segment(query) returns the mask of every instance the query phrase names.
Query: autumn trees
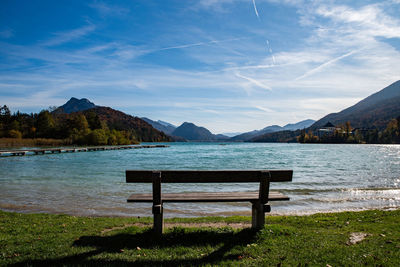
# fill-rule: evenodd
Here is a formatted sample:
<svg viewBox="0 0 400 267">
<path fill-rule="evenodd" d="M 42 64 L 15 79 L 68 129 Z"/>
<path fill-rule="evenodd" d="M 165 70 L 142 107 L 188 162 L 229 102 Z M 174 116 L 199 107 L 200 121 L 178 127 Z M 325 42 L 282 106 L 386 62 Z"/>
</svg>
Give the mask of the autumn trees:
<svg viewBox="0 0 400 267">
<path fill-rule="evenodd" d="M 350 122 L 346 122 L 345 124 L 337 126 L 335 131 L 320 136 L 316 136 L 310 129 L 307 133 L 305 129 L 303 129 L 297 139 L 298 143 L 358 143 L 381 144 L 400 144 L 400 116 L 395 119 L 390 120 L 386 127 L 386 128 L 380 130 L 376 128 L 372 129 L 352 128 Z"/>
<path fill-rule="evenodd" d="M 123 131 L 114 129 L 109 129 L 106 122 L 100 120 L 96 113 L 90 111 L 85 115 L 79 112 L 70 114 L 53 114 L 48 110 L 44 110 L 37 114 L 24 114 L 19 112 L 11 114 L 9 108 L 5 105 L 0 108 L 0 137 L 17 138 L 41 138 L 64 139 L 68 141 L 67 143 L 81 145 L 117 145 L 137 143 L 135 136 L 127 131 Z"/>
</svg>

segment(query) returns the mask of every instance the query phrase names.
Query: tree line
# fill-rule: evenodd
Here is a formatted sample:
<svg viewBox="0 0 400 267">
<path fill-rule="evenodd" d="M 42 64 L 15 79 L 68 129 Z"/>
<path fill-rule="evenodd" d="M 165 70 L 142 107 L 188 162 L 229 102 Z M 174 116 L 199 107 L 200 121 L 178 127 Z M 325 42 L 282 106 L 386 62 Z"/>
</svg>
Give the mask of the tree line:
<svg viewBox="0 0 400 267">
<path fill-rule="evenodd" d="M 310 130 L 308 132 L 304 129 L 297 138 L 297 141 L 301 143 L 343 143 L 376 144 L 400 144 L 400 116 L 395 119 L 390 120 L 384 129 L 379 130 L 378 128 L 372 129 L 364 129 L 352 128 L 350 122 L 346 122 L 345 124 L 337 126 L 335 131 L 331 133 L 318 136 L 319 135 Z"/>
<path fill-rule="evenodd" d="M 0 108 L 0 138 L 8 137 L 9 138 L 41 138 L 64 139 L 66 144 L 87 145 L 121 145 L 137 143 L 137 139 L 133 130 L 118 130 L 108 126 L 106 122 L 101 120 L 97 114 L 93 111 L 86 112 L 85 114 L 81 113 L 63 114 L 54 114 L 49 110 L 43 110 L 39 113 L 33 113 L 29 114 L 18 112 L 12 114 L 7 106 L 5 105 Z"/>
</svg>

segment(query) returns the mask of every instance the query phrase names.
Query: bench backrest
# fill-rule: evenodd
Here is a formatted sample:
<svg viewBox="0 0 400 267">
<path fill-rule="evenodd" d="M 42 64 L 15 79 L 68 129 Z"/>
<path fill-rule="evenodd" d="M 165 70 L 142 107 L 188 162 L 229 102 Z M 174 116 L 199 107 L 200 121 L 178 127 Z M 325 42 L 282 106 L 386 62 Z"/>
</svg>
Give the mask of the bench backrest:
<svg viewBox="0 0 400 267">
<path fill-rule="evenodd" d="M 279 182 L 292 181 L 293 170 L 215 170 L 211 171 L 205 170 L 156 170 L 158 171 L 150 170 L 126 170 L 126 183 L 152 183 L 154 175 L 161 176 L 161 182 L 164 183 L 238 183 L 261 182 L 266 176 L 269 182 Z"/>
</svg>

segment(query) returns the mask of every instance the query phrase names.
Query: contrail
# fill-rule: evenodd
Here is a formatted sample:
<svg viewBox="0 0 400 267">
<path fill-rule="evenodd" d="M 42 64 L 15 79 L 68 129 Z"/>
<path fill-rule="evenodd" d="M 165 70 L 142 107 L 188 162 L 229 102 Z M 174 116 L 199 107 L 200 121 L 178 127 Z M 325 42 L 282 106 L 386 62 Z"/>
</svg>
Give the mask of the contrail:
<svg viewBox="0 0 400 267">
<path fill-rule="evenodd" d="M 215 40 L 207 42 L 200 42 L 196 43 L 186 44 L 175 46 L 161 48 L 150 51 L 152 52 L 161 51 L 165 50 L 178 49 L 191 47 L 200 46 L 216 43 L 217 43 L 240 40 L 244 39 L 248 39 L 248 37 L 243 37 L 239 38 L 235 38 L 220 40 Z"/>
<path fill-rule="evenodd" d="M 269 52 L 272 53 L 272 50 L 270 46 L 269 40 L 267 39 L 266 41 L 268 49 Z"/>
<path fill-rule="evenodd" d="M 268 90 L 271 91 L 272 91 L 272 88 L 266 85 L 255 79 L 245 76 L 242 75 L 238 73 L 235 73 L 236 76 L 240 78 L 244 79 L 257 86 Z"/>
<path fill-rule="evenodd" d="M 221 71 L 239 70 L 256 69 L 266 69 L 275 67 L 275 65 L 271 65 L 272 64 L 268 65 L 250 65 L 246 66 L 230 67 L 221 69 Z"/>
<path fill-rule="evenodd" d="M 268 113 L 274 112 L 274 110 L 260 106 L 253 106 L 256 108 L 260 110 L 264 111 Z"/>
<path fill-rule="evenodd" d="M 270 45 L 268 38 L 266 41 L 268 50 L 271 55 L 273 63 L 274 66 L 276 64 L 274 55 L 273 54 L 272 49 Z"/>
<path fill-rule="evenodd" d="M 256 5 L 255 0 L 252 0 L 255 13 L 259 21 L 260 21 L 260 19 L 258 11 Z"/>
<path fill-rule="evenodd" d="M 174 49 L 186 48 L 190 47 L 199 46 L 207 44 L 208 43 L 203 42 L 199 42 L 199 43 L 186 44 L 182 45 L 167 47 L 154 50 L 154 51 L 158 51 Z"/>
<path fill-rule="evenodd" d="M 322 64 L 315 68 L 308 71 L 304 74 L 296 78 L 295 81 L 302 79 L 311 75 L 332 64 L 346 57 L 350 56 L 355 53 L 361 50 L 355 50 L 353 51 L 352 51 L 343 55 L 330 60 Z"/>
</svg>

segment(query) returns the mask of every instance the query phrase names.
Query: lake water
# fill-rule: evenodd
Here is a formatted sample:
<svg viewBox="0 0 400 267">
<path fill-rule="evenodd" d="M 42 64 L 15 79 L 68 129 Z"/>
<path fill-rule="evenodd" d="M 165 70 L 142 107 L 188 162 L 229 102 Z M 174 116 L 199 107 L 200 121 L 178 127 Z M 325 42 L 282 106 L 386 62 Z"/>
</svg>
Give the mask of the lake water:
<svg viewBox="0 0 400 267">
<path fill-rule="evenodd" d="M 369 209 L 391 209 L 400 207 L 400 145 L 289 144 L 271 143 L 266 144 L 252 143 L 229 143 L 222 145 L 215 143 L 170 143 L 168 148 L 160 148 L 53 154 L 17 157 L 0 157 L 0 209 L 9 211 L 61 213 L 75 215 L 104 216 L 151 216 L 151 203 L 126 203 L 126 199 L 133 192 L 151 192 L 151 184 L 125 184 L 125 169 L 132 169 L 294 169 L 293 182 L 273 183 L 271 187 L 291 197 L 290 201 L 272 202 L 272 214 L 307 214 L 319 212 L 328 212 Z M 182 217 L 212 215 L 250 215 L 250 203 L 166 203 L 165 207 L 166 217 Z M 198 184 L 194 185 L 174 184 L 167 184 L 162 186 L 164 192 L 219 191 L 237 191 L 258 190 L 257 184 Z"/>
</svg>

